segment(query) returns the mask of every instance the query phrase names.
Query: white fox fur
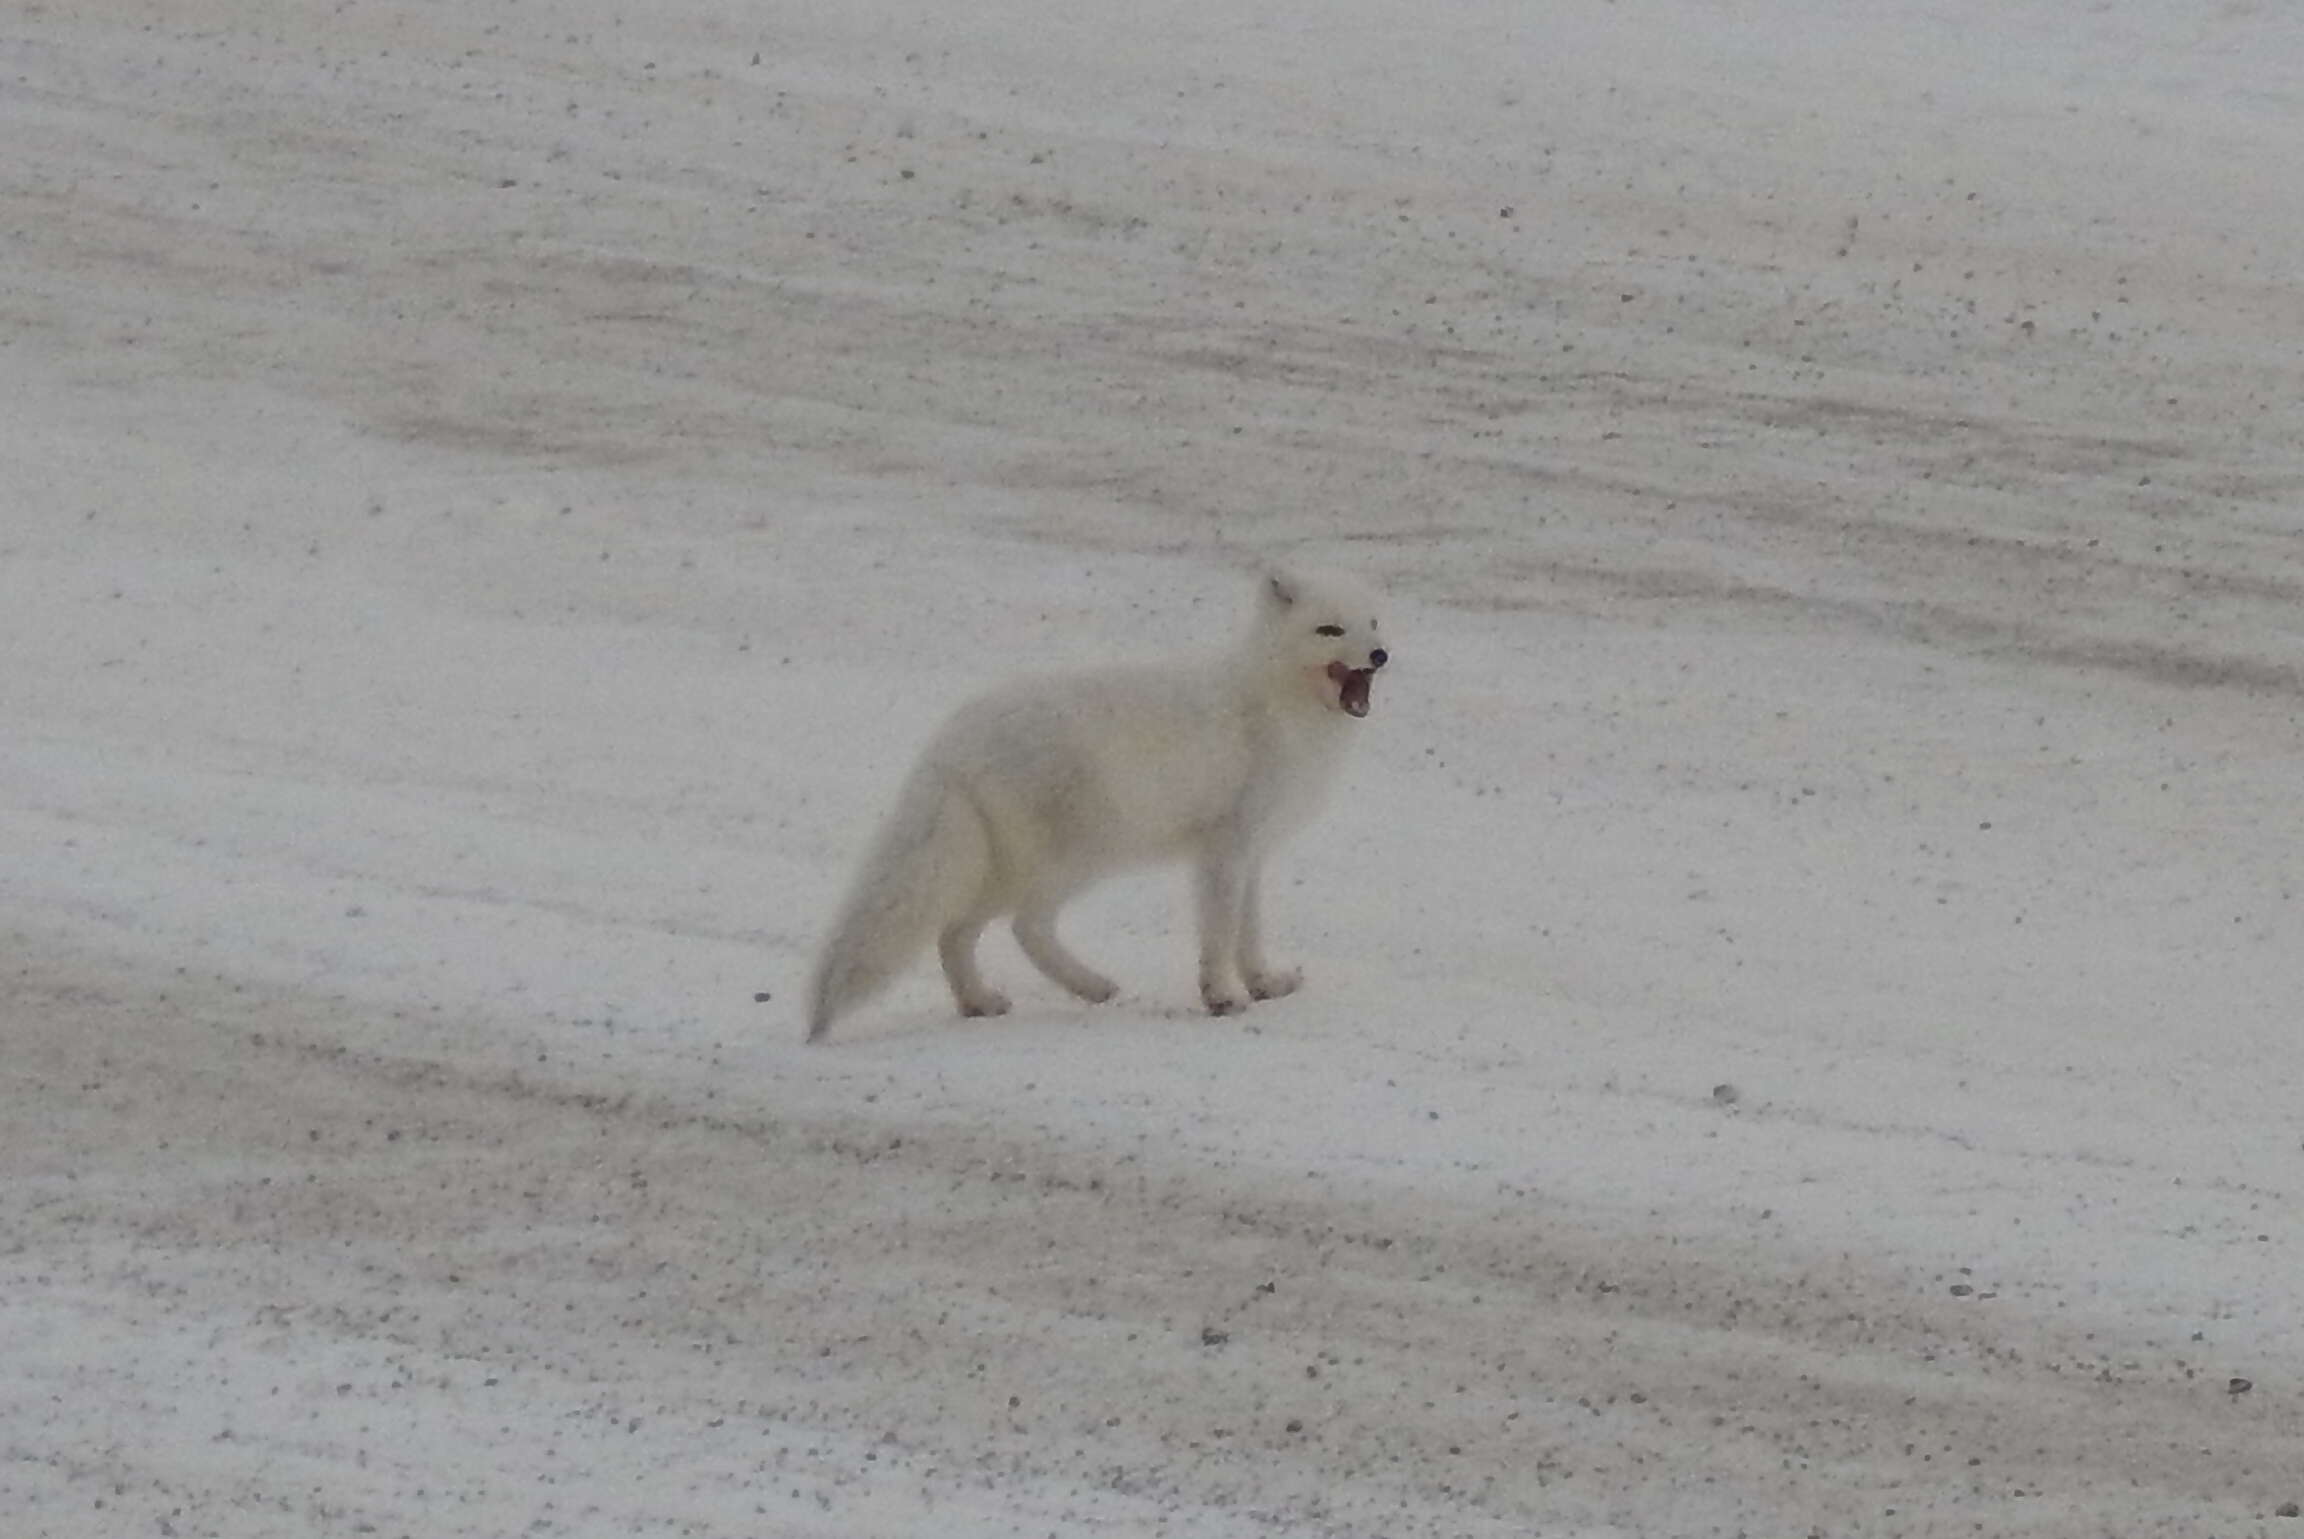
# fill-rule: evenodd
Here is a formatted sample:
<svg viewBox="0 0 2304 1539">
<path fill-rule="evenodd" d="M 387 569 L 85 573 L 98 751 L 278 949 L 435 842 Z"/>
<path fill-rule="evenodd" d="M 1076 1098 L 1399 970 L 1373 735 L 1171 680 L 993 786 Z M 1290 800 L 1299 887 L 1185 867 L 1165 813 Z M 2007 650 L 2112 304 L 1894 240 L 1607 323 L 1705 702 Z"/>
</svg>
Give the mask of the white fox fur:
<svg viewBox="0 0 2304 1539">
<path fill-rule="evenodd" d="M 810 993 L 807 1040 L 821 1041 L 835 1021 L 884 987 L 933 939 L 962 1014 L 999 1015 L 1010 1003 L 979 974 L 974 949 L 985 926 L 1008 914 L 1023 952 L 1055 982 L 1091 1003 L 1111 999 L 1115 984 L 1077 959 L 1055 935 L 1057 910 L 1072 896 L 1114 871 L 1149 862 L 1188 859 L 1195 868 L 1201 943 L 1199 982 L 1206 1008 L 1221 1016 L 1296 989 L 1300 973 L 1271 966 L 1262 947 L 1259 874 L 1268 853 L 1316 812 L 1386 656 L 1370 591 L 1346 577 L 1278 574 L 1259 580 L 1254 623 L 1236 646 L 1217 656 L 1168 665 L 1113 668 L 1016 682 L 963 706 L 928 743 L 867 857 L 821 954 Z"/>
</svg>

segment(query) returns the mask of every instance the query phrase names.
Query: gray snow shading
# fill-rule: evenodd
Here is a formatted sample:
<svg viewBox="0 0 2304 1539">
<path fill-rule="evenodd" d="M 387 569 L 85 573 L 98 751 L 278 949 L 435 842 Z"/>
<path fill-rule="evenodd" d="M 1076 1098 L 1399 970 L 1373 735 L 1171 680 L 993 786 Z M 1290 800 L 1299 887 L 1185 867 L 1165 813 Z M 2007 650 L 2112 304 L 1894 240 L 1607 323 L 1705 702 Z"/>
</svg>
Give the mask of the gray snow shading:
<svg viewBox="0 0 2304 1539">
<path fill-rule="evenodd" d="M 26 1536 L 1197 1536 L 2274 1535 L 2304 1531 L 2303 1045 L 2295 803 L 2304 693 L 2304 183 L 2294 168 L 2304 37 L 2278 7 L 1821 4 L 1000 0 L 976 6 L 186 1 L 16 8 L 0 41 L 0 1532 Z M 1193 1009 L 1188 893 L 1174 873 L 1118 883 L 1067 912 L 1067 934 L 1123 991 L 1090 1011 L 987 942 L 1014 1015 L 957 1022 L 930 962 L 811 1052 L 797 1018 L 812 946 L 919 741 L 958 699 L 1016 670 L 1198 649 L 1234 626 L 1243 568 L 1268 555 L 1355 569 L 1385 590 L 1394 656 L 1335 805 L 1270 870 L 1272 949 L 1307 985 L 1232 1022 Z"/>
</svg>

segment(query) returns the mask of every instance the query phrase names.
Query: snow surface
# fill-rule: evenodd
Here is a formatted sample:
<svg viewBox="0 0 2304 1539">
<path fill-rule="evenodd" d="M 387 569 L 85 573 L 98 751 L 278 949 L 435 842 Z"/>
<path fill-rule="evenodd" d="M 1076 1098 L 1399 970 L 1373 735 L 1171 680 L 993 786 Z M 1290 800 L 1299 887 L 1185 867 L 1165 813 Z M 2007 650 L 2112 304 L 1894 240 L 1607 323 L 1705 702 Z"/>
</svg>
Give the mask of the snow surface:
<svg viewBox="0 0 2304 1539">
<path fill-rule="evenodd" d="M 98 0 L 8 7 L 0 48 L 0 1531 L 13 1535 L 2235 1536 L 2304 1533 L 2304 1077 L 2297 792 L 2304 695 L 2304 27 L 2284 5 L 1949 0 L 1275 1 L 495 0 Z M 1201 647 L 1233 625 L 1245 566 L 1268 554 L 1356 567 L 1388 590 L 1396 649 L 1339 802 L 1275 871 L 1273 928 L 1309 986 L 1234 1023 L 1195 1014 L 1182 881 L 1150 874 L 1084 900 L 1067 931 L 1126 991 L 1087 1011 L 991 944 L 1016 1015 L 956 1023 L 930 964 L 819 1050 L 799 1045 L 798 998 L 813 939 L 920 738 L 958 698 L 1016 668 Z"/>
</svg>

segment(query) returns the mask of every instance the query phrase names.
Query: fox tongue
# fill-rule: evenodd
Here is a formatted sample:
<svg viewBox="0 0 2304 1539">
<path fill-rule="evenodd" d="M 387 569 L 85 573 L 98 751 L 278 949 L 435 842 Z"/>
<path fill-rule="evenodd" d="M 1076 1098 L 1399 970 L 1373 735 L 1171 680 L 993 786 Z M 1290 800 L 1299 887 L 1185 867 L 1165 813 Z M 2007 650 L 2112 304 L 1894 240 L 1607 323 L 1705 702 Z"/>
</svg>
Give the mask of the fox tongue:
<svg viewBox="0 0 2304 1539">
<path fill-rule="evenodd" d="M 1328 675 L 1337 683 L 1339 692 L 1339 708 L 1355 718 L 1365 717 L 1369 712 L 1373 669 L 1352 669 L 1339 662 L 1330 664 Z"/>
</svg>

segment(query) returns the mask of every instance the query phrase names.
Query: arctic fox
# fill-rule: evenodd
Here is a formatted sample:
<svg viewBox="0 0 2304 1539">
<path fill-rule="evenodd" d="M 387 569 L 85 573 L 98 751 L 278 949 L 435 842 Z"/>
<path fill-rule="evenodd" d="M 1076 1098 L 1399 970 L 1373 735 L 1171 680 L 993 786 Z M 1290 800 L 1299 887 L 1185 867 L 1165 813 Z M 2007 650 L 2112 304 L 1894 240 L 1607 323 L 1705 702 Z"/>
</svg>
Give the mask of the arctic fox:
<svg viewBox="0 0 2304 1539">
<path fill-rule="evenodd" d="M 1282 574 L 1260 578 L 1253 626 L 1228 652 L 1165 666 L 1112 668 L 1014 683 L 963 706 L 928 743 L 870 851 L 824 947 L 811 987 L 807 1040 L 821 1041 L 836 1020 L 888 984 L 932 938 L 962 1015 L 1000 1015 L 1010 1002 L 981 977 L 974 952 L 982 930 L 1006 914 L 1027 957 L 1054 982 L 1090 1003 L 1111 999 L 1117 986 L 1076 958 L 1055 934 L 1059 907 L 1093 882 L 1128 866 L 1177 859 L 1194 865 L 1200 933 L 1199 989 L 1208 1010 L 1222 1016 L 1296 989 L 1300 972 L 1274 968 L 1264 952 L 1259 913 L 1259 872 L 1268 853 L 1316 812 L 1356 720 L 1368 714 L 1373 676 L 1388 661 L 1371 592 L 1347 577 Z"/>
</svg>

